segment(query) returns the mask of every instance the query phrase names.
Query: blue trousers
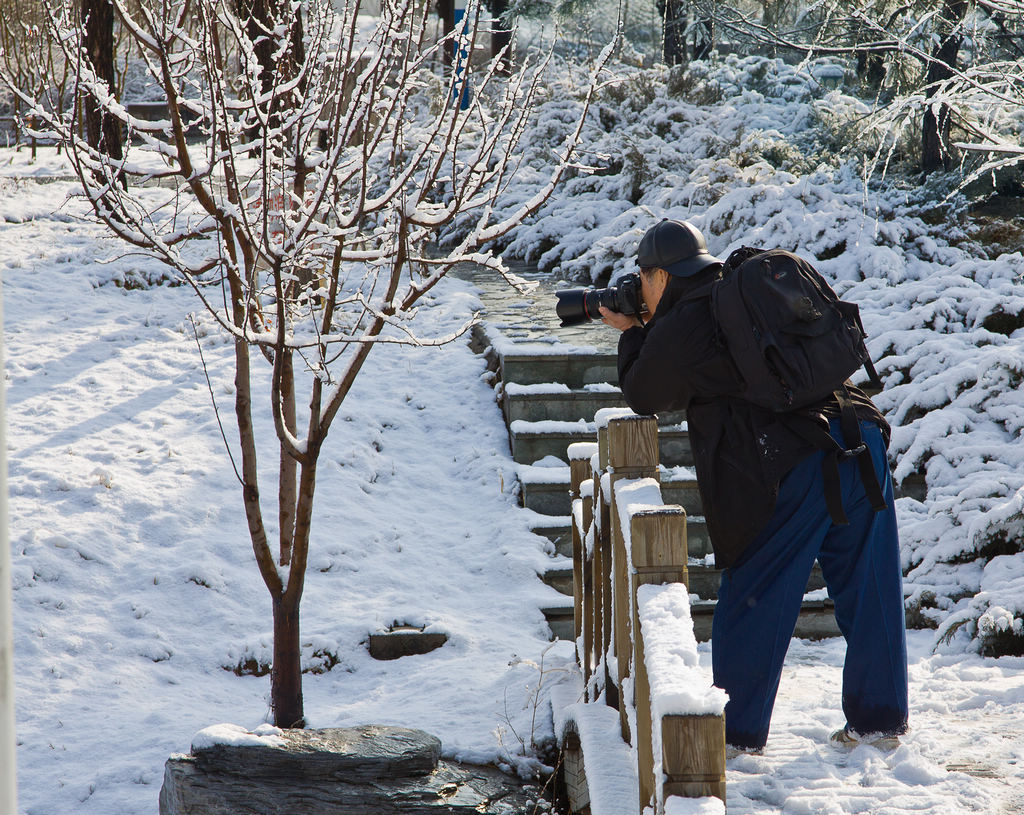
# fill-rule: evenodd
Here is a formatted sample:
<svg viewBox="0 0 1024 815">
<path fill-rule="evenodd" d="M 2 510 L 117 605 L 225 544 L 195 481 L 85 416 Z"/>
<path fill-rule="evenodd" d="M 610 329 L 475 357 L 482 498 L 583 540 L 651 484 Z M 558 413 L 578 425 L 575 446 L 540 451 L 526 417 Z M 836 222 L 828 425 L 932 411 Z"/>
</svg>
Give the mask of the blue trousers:
<svg viewBox="0 0 1024 815">
<path fill-rule="evenodd" d="M 726 709 L 726 742 L 745 749 L 764 747 L 783 666 L 813 564 L 817 558 L 834 605 L 837 622 L 847 644 L 843 676 L 842 704 L 848 726 L 859 732 L 904 733 L 908 721 L 908 692 L 905 623 L 898 538 L 891 481 L 884 441 L 876 424 L 861 421 L 861 430 L 888 506 L 876 513 L 868 502 L 855 459 L 842 460 L 839 465 L 843 505 L 850 524 L 835 526 L 826 507 L 821 467 L 824 453 L 813 454 L 790 471 L 781 482 L 774 515 L 735 566 L 724 570 L 713 622 L 712 657 L 715 684 L 729 693 Z M 832 421 L 831 434 L 842 443 L 838 421 Z"/>
</svg>

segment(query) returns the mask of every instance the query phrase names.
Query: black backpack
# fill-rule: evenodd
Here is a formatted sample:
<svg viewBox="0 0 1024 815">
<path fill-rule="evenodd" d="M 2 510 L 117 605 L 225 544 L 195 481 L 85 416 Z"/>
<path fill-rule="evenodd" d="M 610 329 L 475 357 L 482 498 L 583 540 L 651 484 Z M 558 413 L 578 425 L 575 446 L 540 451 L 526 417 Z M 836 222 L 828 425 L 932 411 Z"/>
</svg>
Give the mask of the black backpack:
<svg viewBox="0 0 1024 815">
<path fill-rule="evenodd" d="M 808 263 L 791 252 L 744 247 L 732 253 L 726 261 L 722 278 L 711 287 L 711 308 L 721 339 L 746 385 L 743 399 L 777 412 L 787 412 L 816 403 L 843 388 L 847 378 L 863 365 L 874 383 L 878 379 L 864 342 L 865 335 L 857 305 L 839 299 L 825 279 Z"/>
<path fill-rule="evenodd" d="M 711 309 L 720 342 L 724 345 L 745 383 L 742 399 L 778 413 L 786 425 L 826 453 L 823 467 L 826 501 L 833 520 L 839 524 L 847 523 L 840 498 L 838 460 L 856 456 L 867 495 L 876 512 L 886 506 L 846 385 L 848 378 L 863 365 L 873 386 L 882 387 L 864 342 L 866 336 L 856 304 L 840 300 L 826 280 L 806 261 L 787 251 L 744 247 L 733 252 L 725 262 L 722 278 L 710 286 Z M 845 448 L 800 409 L 819 403 L 833 395 L 839 403 Z"/>
</svg>

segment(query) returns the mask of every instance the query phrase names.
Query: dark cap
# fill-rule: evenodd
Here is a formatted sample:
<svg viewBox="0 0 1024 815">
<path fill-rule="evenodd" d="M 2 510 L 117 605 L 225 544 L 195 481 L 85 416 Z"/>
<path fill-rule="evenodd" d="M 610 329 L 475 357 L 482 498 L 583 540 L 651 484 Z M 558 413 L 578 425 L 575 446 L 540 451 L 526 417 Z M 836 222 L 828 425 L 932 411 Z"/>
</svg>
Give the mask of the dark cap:
<svg viewBox="0 0 1024 815">
<path fill-rule="evenodd" d="M 711 265 L 722 262 L 708 252 L 705 240 L 700 231 L 689 222 L 664 219 L 644 233 L 639 243 L 636 261 L 640 268 L 660 267 L 666 270 L 669 274 L 680 277 L 688 277 L 696 274 Z"/>
</svg>

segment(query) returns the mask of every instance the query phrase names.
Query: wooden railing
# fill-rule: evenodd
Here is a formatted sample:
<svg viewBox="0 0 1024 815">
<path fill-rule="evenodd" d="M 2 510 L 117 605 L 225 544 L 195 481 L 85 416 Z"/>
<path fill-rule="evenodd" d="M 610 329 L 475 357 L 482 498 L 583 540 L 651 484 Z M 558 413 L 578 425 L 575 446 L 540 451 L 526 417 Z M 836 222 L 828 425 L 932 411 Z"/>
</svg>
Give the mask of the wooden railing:
<svg viewBox="0 0 1024 815">
<path fill-rule="evenodd" d="M 657 425 L 655 418 L 615 410 L 597 412 L 598 442 L 570 445 L 575 622 L 577 656 L 584 679 L 586 702 L 617 707 L 622 737 L 636 753 L 639 787 L 638 813 L 650 805 L 660 815 L 669 796 L 725 798 L 724 692 L 712 687 L 708 672 L 698 668 L 696 642 L 689 613 L 685 510 L 662 503 L 659 479 Z"/>
</svg>

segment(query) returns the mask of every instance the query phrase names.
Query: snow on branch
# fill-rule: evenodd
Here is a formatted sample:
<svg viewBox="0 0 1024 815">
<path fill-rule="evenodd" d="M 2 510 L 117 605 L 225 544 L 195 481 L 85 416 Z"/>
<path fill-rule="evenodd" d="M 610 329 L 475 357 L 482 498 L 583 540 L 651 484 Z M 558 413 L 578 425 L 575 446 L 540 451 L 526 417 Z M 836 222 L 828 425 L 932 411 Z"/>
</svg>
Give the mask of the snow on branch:
<svg viewBox="0 0 1024 815">
<path fill-rule="evenodd" d="M 46 129 L 66 142 L 86 200 L 114 235 L 171 268 L 191 288 L 216 322 L 236 343 L 255 348 L 274 365 L 276 389 L 283 372 L 282 357 L 299 352 L 317 382 L 334 383 L 311 432 L 322 435 L 371 346 L 377 343 L 441 344 L 459 338 L 471 325 L 428 337 L 409 325 L 419 303 L 457 263 L 474 263 L 494 270 L 517 288 L 522 284 L 489 247 L 547 201 L 567 169 L 576 165 L 575 151 L 598 79 L 614 48 L 610 44 L 593 64 L 579 115 L 566 126 L 550 172 L 511 214 L 494 205 L 520 164 L 520 144 L 550 65 L 544 54 L 505 76 L 497 62 L 445 65 L 446 45 L 472 54 L 481 32 L 478 3 L 470 3 L 464 22 L 447 40 L 436 37 L 430 6 L 421 0 L 384 0 L 377 17 L 368 17 L 357 1 L 335 9 L 329 0 L 311 0 L 300 5 L 276 0 L 254 17 L 239 17 L 235 5 L 224 0 L 181 0 L 159 4 L 115 2 L 118 19 L 138 53 L 137 64 L 163 96 L 167 114 L 152 122 L 133 116 L 102 79 L 83 48 L 76 20 L 51 7 L 49 26 L 75 72 L 74 98 L 102 110 L 128 133 L 122 156 L 114 157 L 78 132 L 75 111 L 45 105 L 22 89 L 16 91 Z M 280 443 L 298 461 L 316 441 L 290 428 L 276 390 L 272 400 Z M 442 248 L 457 227 L 455 245 Z"/>
</svg>

